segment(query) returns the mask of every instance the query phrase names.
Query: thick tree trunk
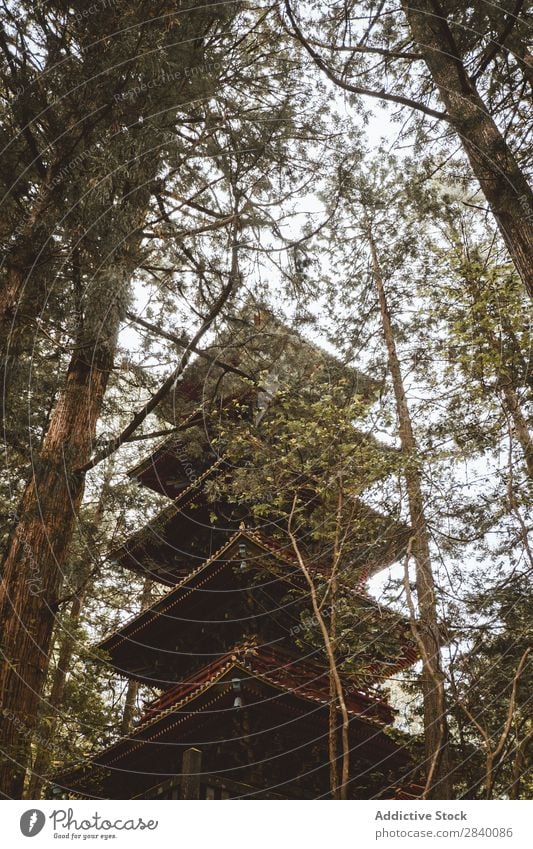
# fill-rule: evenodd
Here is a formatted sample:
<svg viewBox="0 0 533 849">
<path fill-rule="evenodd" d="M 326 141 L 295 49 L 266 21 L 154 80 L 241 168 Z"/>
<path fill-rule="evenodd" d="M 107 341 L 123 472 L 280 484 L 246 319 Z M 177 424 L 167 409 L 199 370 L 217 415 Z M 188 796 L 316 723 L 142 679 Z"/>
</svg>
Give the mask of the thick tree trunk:
<svg viewBox="0 0 533 849">
<path fill-rule="evenodd" d="M 53 742 L 61 708 L 63 703 L 66 683 L 71 664 L 76 642 L 75 634 L 78 627 L 85 594 L 80 591 L 73 600 L 66 625 L 63 631 L 57 663 L 53 676 L 52 685 L 46 706 L 47 722 L 40 724 L 36 740 L 38 748 L 37 755 L 33 764 L 32 772 L 26 797 L 30 799 L 40 799 L 42 790 L 51 764 L 53 753 Z"/>
<path fill-rule="evenodd" d="M 105 324 L 98 327 L 99 334 L 89 346 L 86 337 L 71 360 L 64 391 L 52 416 L 40 455 L 35 462 L 32 477 L 23 496 L 20 518 L 11 540 L 4 563 L 0 593 L 0 611 L 2 666 L 0 670 L 0 705 L 2 721 L 0 727 L 0 793 L 9 798 L 21 798 L 28 759 L 28 742 L 35 728 L 39 702 L 47 671 L 55 614 L 63 567 L 72 535 L 72 530 L 84 491 L 84 475 L 73 471 L 89 460 L 99 415 L 113 360 L 120 317 L 121 292 L 106 309 L 104 304 L 93 308 L 105 317 Z M 116 271 L 114 292 L 121 289 L 125 282 Z"/>
<path fill-rule="evenodd" d="M 7 259 L 0 291 L 0 428 L 7 418 L 9 393 L 11 386 L 15 383 L 19 359 L 23 353 L 31 354 L 31 345 L 35 330 L 34 321 L 42 307 L 44 284 L 42 271 L 34 268 L 35 252 L 28 248 Z"/>
<path fill-rule="evenodd" d="M 375 282 L 379 301 L 382 324 L 398 417 L 401 446 L 405 459 L 405 476 L 411 524 L 413 529 L 412 551 L 416 566 L 416 583 L 420 620 L 416 625 L 423 649 L 421 684 L 423 698 L 426 776 L 433 775 L 428 792 L 429 798 L 444 799 L 451 798 L 448 738 L 444 682 L 441 659 L 441 640 L 438 619 L 435 586 L 431 560 L 428 529 L 425 516 L 419 464 L 417 460 L 417 446 L 413 430 L 409 408 L 406 400 L 402 374 L 376 245 L 370 228 L 368 234 L 370 244 Z"/>
<path fill-rule="evenodd" d="M 59 646 L 57 665 L 54 671 L 50 691 L 44 711 L 46 722 L 41 720 L 33 741 L 37 748 L 37 754 L 33 764 L 26 799 L 40 799 L 50 768 L 54 747 L 53 743 L 63 704 L 66 684 L 76 646 L 76 635 L 80 622 L 84 602 L 96 577 L 92 572 L 91 561 L 84 558 L 77 577 L 78 588 L 65 623 L 61 623 L 58 636 Z M 97 529 L 104 517 L 107 498 L 115 462 L 111 461 L 106 469 L 93 520 Z"/>
<path fill-rule="evenodd" d="M 164 109 L 158 118 L 149 107 L 155 103 L 149 96 L 138 114 L 152 114 L 149 133 L 146 129 L 130 134 L 132 142 L 123 178 L 113 177 L 110 197 L 101 206 L 108 216 L 106 226 L 96 226 L 101 220 L 90 212 L 87 267 L 95 268 L 107 256 L 105 271 L 98 271 L 86 291 L 84 327 L 68 370 L 66 387 L 53 414 L 40 454 L 35 460 L 33 474 L 23 496 L 19 521 L 8 544 L 0 588 L 0 654 L 3 662 L 0 674 L 0 795 L 17 798 L 21 796 L 28 757 L 28 742 L 35 728 L 38 706 L 47 670 L 61 574 L 83 492 L 97 422 L 112 365 L 119 322 L 128 305 L 123 302 L 124 287 L 137 263 L 139 242 L 153 184 L 167 147 L 153 147 L 153 133 L 159 120 L 162 129 L 168 130 L 169 109 L 176 109 L 180 101 L 185 108 L 191 97 L 190 79 L 179 78 L 175 89 L 167 87 Z M 219 16 L 219 9 L 200 7 L 180 19 L 187 31 L 183 59 L 191 67 L 204 56 L 205 36 Z M 148 43 L 177 47 L 164 24 L 159 35 L 158 25 Z M 7 307 L 17 296 L 18 283 L 14 278 L 6 291 Z M 64 238 L 67 246 L 71 236 L 78 242 L 77 230 Z M 116 258 L 118 244 L 122 259 Z"/>
<path fill-rule="evenodd" d="M 444 12 L 436 0 L 402 0 L 402 5 L 413 37 L 444 103 L 451 123 L 460 138 L 474 173 L 488 202 L 513 261 L 529 293 L 533 298 L 533 193 L 510 148 L 488 111 L 464 67 Z"/>
</svg>

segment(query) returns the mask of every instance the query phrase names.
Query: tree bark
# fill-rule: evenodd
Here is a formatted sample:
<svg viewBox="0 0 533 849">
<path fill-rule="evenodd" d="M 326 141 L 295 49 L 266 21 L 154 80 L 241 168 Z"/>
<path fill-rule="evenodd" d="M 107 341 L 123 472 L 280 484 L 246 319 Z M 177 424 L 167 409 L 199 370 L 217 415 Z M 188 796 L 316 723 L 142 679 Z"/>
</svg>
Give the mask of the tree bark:
<svg viewBox="0 0 533 849">
<path fill-rule="evenodd" d="M 448 735 L 444 682 L 441 658 L 441 641 L 438 618 L 434 576 L 432 567 L 427 524 L 425 516 L 420 469 L 417 457 L 417 445 L 407 402 L 391 319 L 385 292 L 383 276 L 377 249 L 370 226 L 368 232 L 372 260 L 373 274 L 379 301 L 383 333 L 388 355 L 388 364 L 393 386 L 398 418 L 401 447 L 405 460 L 405 477 L 411 523 L 413 530 L 412 550 L 416 567 L 416 583 L 420 620 L 418 628 L 422 646 L 422 664 L 421 685 L 423 698 L 426 776 L 432 775 L 427 795 L 431 798 L 442 799 L 451 798 Z"/>
<path fill-rule="evenodd" d="M 34 218 L 39 214 L 40 204 L 36 202 L 33 216 L 28 222 L 17 243 L 4 257 L 2 279 L 0 287 L 0 392 L 1 396 L 0 415 L 0 427 L 6 419 L 9 390 L 13 384 L 19 359 L 24 352 L 31 353 L 34 330 L 34 322 L 44 304 L 49 258 L 44 248 L 47 240 L 43 234 L 42 228 Z"/>
<path fill-rule="evenodd" d="M 112 303 L 93 305 L 95 313 L 105 316 L 105 324 L 94 322 L 97 333 L 90 345 L 85 337 L 70 362 L 65 388 L 53 414 L 42 448 L 23 496 L 20 517 L 7 550 L 0 587 L 0 613 L 2 666 L 0 670 L 0 704 L 2 711 L 0 730 L 0 747 L 3 757 L 0 767 L 0 794 L 8 798 L 21 798 L 30 737 L 35 728 L 40 698 L 47 672 L 52 635 L 63 566 L 66 558 L 76 516 L 83 497 L 85 475 L 73 471 L 89 459 L 96 430 L 96 426 L 113 361 L 120 318 L 125 306 L 121 302 L 128 277 L 119 266 L 107 284 Z"/>
<path fill-rule="evenodd" d="M 78 589 L 72 601 L 65 627 L 61 622 L 61 634 L 59 638 L 59 651 L 57 665 L 54 671 L 50 693 L 46 701 L 45 714 L 48 721 L 39 723 L 35 743 L 37 747 L 37 754 L 33 764 L 26 799 L 40 799 L 51 763 L 53 750 L 53 742 L 64 701 L 65 688 L 76 645 L 76 632 L 78 628 L 85 599 L 96 577 L 94 572 L 91 576 L 91 563 L 84 558 L 78 579 Z M 97 529 L 104 518 L 106 503 L 115 462 L 111 461 L 106 468 L 94 516 L 94 524 Z"/>
<path fill-rule="evenodd" d="M 32 772 L 26 797 L 33 800 L 40 799 L 43 786 L 52 761 L 53 742 L 59 718 L 59 713 L 63 704 L 66 682 L 71 665 L 75 647 L 75 633 L 79 625 L 80 616 L 85 596 L 85 592 L 79 592 L 75 597 L 72 603 L 66 626 L 63 633 L 56 667 L 54 672 L 51 690 L 47 700 L 46 710 L 48 723 L 40 723 L 37 738 L 38 751 L 32 767 Z"/>
<path fill-rule="evenodd" d="M 488 202 L 511 257 L 529 294 L 533 298 L 533 193 L 510 148 L 487 109 L 463 63 L 444 12 L 437 0 L 402 0 L 402 6 L 413 37 L 446 107 L 448 119 L 458 134 L 479 184 Z"/>
<path fill-rule="evenodd" d="M 39 701 L 46 675 L 62 571 L 81 501 L 98 419 L 113 362 L 119 324 L 128 306 L 123 295 L 130 277 L 139 260 L 139 246 L 153 183 L 168 152 L 166 144 L 154 148 L 153 133 L 159 126 L 166 132 L 172 119 L 168 111 L 188 104 L 191 96 L 190 81 L 184 75 L 164 94 L 149 95 L 139 106 L 139 115 L 152 114 L 150 123 L 129 134 L 131 145 L 122 179 L 114 171 L 106 199 L 87 206 L 88 221 L 84 223 L 85 206 L 74 232 L 66 232 L 65 245 L 81 240 L 87 257 L 85 271 L 87 278 L 94 272 L 84 296 L 84 321 L 67 374 L 65 388 L 51 418 L 48 430 L 23 496 L 19 520 L 7 547 L 0 587 L 0 654 L 3 662 L 0 673 L 0 796 L 21 798 L 28 755 L 28 742 L 35 728 Z M 188 37 L 180 42 L 192 67 L 204 57 L 205 37 L 220 16 L 219 9 L 200 6 L 179 19 Z M 153 36 L 147 28 L 149 45 L 176 47 L 168 27 L 156 23 Z M 17 297 L 18 282 L 13 278 L 8 294 L 8 306 Z M 164 96 L 165 109 L 158 112 L 148 108 Z M 43 166 L 41 177 L 45 182 L 49 174 Z M 94 213 L 101 208 L 102 218 Z"/>
</svg>

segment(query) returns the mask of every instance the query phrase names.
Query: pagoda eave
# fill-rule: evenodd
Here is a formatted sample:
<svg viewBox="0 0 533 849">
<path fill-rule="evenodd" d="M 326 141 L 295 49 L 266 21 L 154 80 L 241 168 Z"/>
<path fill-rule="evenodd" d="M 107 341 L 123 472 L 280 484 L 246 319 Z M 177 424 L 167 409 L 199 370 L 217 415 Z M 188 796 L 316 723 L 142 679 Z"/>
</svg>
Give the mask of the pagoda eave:
<svg viewBox="0 0 533 849">
<path fill-rule="evenodd" d="M 289 741 L 279 753 L 269 755 L 265 760 L 269 769 L 275 769 L 277 758 L 285 765 L 279 772 L 285 776 L 287 762 L 298 763 L 299 753 L 320 745 L 327 752 L 329 711 L 326 685 L 320 696 L 312 697 L 285 689 L 262 674 L 253 674 L 246 663 L 231 659 L 206 681 L 171 707 L 141 724 L 127 737 L 123 738 L 90 761 L 57 777 L 54 784 L 75 795 L 95 796 L 99 792 L 116 799 L 117 788 L 127 781 L 141 794 L 149 787 L 179 774 L 180 757 L 187 748 L 200 746 L 205 752 L 216 748 L 220 740 L 231 746 L 232 735 L 239 746 L 243 744 L 238 729 L 246 717 L 255 723 L 250 744 L 256 745 L 259 751 L 272 752 L 271 739 L 282 731 Z M 352 706 L 350 710 L 350 744 L 353 758 L 377 758 L 384 768 L 398 767 L 408 761 L 407 753 L 384 733 L 382 722 L 365 715 L 363 706 L 359 712 Z M 246 764 L 222 771 L 237 780 L 246 769 Z M 297 773 L 285 779 L 288 784 L 297 780 Z M 236 706 L 236 692 L 241 703 Z M 325 769 L 322 762 L 316 770 Z"/>
</svg>

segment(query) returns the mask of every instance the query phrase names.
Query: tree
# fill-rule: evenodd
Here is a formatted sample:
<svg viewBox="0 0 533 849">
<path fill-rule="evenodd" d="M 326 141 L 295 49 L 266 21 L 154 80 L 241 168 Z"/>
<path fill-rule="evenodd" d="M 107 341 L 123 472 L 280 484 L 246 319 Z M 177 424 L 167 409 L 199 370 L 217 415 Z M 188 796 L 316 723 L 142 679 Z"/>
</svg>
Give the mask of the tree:
<svg viewBox="0 0 533 849">
<path fill-rule="evenodd" d="M 128 135 L 117 131 L 115 139 L 87 172 L 89 190 L 79 203 L 77 182 L 70 184 L 68 215 L 61 233 L 73 295 L 72 353 L 61 398 L 53 412 L 33 476 L 26 489 L 5 559 L 0 609 L 4 624 L 4 654 L 3 699 L 10 716 L 19 710 L 26 724 L 34 715 L 33 704 L 45 675 L 61 566 L 66 557 L 75 519 L 83 498 L 85 475 L 133 436 L 179 380 L 193 352 L 242 282 L 238 258 L 246 247 L 245 230 L 271 221 L 269 210 L 280 199 L 264 203 L 266 173 L 285 164 L 283 150 L 290 136 L 295 111 L 285 91 L 286 77 L 266 78 L 246 104 L 232 94 L 232 85 L 248 73 L 248 53 L 257 42 L 271 49 L 272 39 L 258 9 L 237 17 L 237 9 L 214 6 L 190 8 L 175 25 L 183 37 L 179 42 L 165 20 L 151 18 L 140 30 L 148 39 L 148 56 L 157 48 L 167 54 L 173 74 L 164 76 L 165 96 L 163 102 L 153 85 L 142 86 L 144 66 L 136 70 L 133 80 L 121 77 L 119 89 L 96 90 L 95 99 L 112 94 L 119 104 L 119 130 L 132 114 L 135 119 Z M 137 271 L 162 271 L 161 281 L 168 293 L 167 305 L 185 293 L 200 321 L 172 370 L 117 435 L 92 451 L 117 346 L 117 336 L 128 311 L 132 276 Z M 225 86 L 212 98 L 223 69 L 217 60 L 221 45 L 228 42 L 235 47 L 229 50 Z M 6 766 L 4 785 L 14 793 L 20 792 L 23 770 Z M 4 723 L 4 750 L 18 752 L 16 722 Z M 21 578 L 39 563 L 39 593 L 35 597 Z M 203 235 L 213 240 L 205 262 L 198 247 Z M 183 66 L 197 68 L 203 59 L 203 76 L 183 74 Z M 136 60 L 139 46 L 135 42 L 120 46 Z M 39 646 L 39 663 L 35 666 L 30 661 L 33 646 Z M 242 116 L 247 117 L 248 146 L 243 143 Z M 166 262 L 157 266 L 165 244 Z M 197 226 L 186 226 L 194 212 Z M 78 37 L 83 42 L 84 27 L 79 24 Z M 196 241 L 192 248 L 186 244 L 187 237 Z M 15 657 L 25 675 L 13 665 Z M 234 31 L 224 25 L 234 21 Z M 21 741 L 24 756 L 26 739 Z"/>
<path fill-rule="evenodd" d="M 522 452 L 527 474 L 533 479 L 533 449 L 527 412 L 527 399 L 531 392 L 531 342 L 524 295 L 514 268 L 495 248 L 493 233 L 486 231 L 476 212 L 461 209 L 456 202 L 448 202 L 441 210 L 441 230 L 445 243 L 435 247 L 435 261 L 438 272 L 439 290 L 433 298 L 433 314 L 446 324 L 448 354 L 451 366 L 456 365 L 460 371 L 455 380 L 466 380 L 468 397 L 474 402 L 477 388 L 478 405 L 486 415 L 489 410 L 489 399 L 494 399 L 495 407 L 490 426 L 507 432 L 506 416 L 510 419 Z M 461 422 L 471 421 L 471 415 L 466 420 L 463 412 Z"/>
<path fill-rule="evenodd" d="M 428 178 L 429 163 L 405 159 L 401 163 L 385 154 L 354 169 L 347 168 L 352 152 L 347 145 L 339 152 L 335 186 L 325 200 L 338 205 L 336 224 L 318 244 L 325 255 L 318 277 L 334 328 L 332 336 L 349 357 L 362 350 L 376 373 L 390 373 L 404 459 L 403 473 L 413 530 L 423 528 L 425 543 L 417 552 L 421 561 L 446 564 L 427 587 L 426 608 L 414 625 L 420 636 L 427 621 L 440 657 L 433 669 L 439 683 L 432 716 L 453 725 L 450 756 L 456 744 L 454 695 L 446 682 L 454 651 L 463 654 L 454 637 L 471 626 L 462 600 L 454 607 L 449 597 L 463 599 L 478 571 L 463 564 L 481 561 L 485 571 L 495 559 L 510 583 L 518 562 L 529 559 L 527 496 L 520 457 L 521 447 L 527 470 L 528 431 L 515 426 L 526 420 L 524 402 L 528 387 L 529 330 L 523 319 L 523 298 L 516 275 L 481 216 L 461 210 L 461 192 L 448 181 Z M 490 465 L 506 451 L 510 428 L 515 437 L 509 462 L 496 472 Z M 443 634 L 454 635 L 449 660 L 440 659 L 444 646 Z M 448 764 L 449 779 L 463 781 L 460 763 Z M 375 334 L 379 331 L 386 343 L 387 371 Z M 390 427 L 391 421 L 383 392 L 381 420 Z M 344 204 L 337 204 L 338 185 L 343 185 Z M 491 533 L 500 541 L 495 551 L 490 542 Z M 413 588 L 405 581 L 405 594 L 409 600 Z M 417 596 L 425 593 L 417 578 Z M 442 729 L 441 740 L 448 738 L 451 731 Z M 421 645 L 421 655 L 430 657 L 428 649 Z M 431 744 L 432 736 L 425 731 L 425 742 Z M 514 396 L 517 405 L 507 404 Z"/>
<path fill-rule="evenodd" d="M 190 11 L 188 18 L 169 12 L 171 27 L 153 19 L 147 27 L 144 8 L 131 9 L 122 3 L 103 6 L 96 14 L 82 14 L 64 4 L 49 4 L 45 13 L 24 4 L 7 4 L 0 36 L 3 90 L 2 130 L 6 153 L 2 175 L 7 216 L 2 232 L 5 248 L 0 289 L 0 320 L 2 396 L 6 397 L 15 368 L 32 342 L 39 318 L 58 297 L 77 299 L 90 253 L 109 226 L 112 213 L 108 205 L 122 198 L 125 207 L 147 202 L 141 199 L 141 183 L 135 187 L 135 172 L 144 156 L 142 192 L 150 194 L 150 169 L 156 169 L 165 144 L 161 134 L 168 126 L 170 113 L 180 101 L 185 103 L 197 86 L 182 71 L 202 62 L 203 52 L 196 41 L 175 44 L 170 31 L 177 27 L 183 32 L 195 20 L 190 31 L 206 32 L 216 19 L 210 12 Z M 153 60 L 155 50 L 164 50 L 164 63 L 158 67 Z M 145 127 L 138 125 L 144 115 L 151 116 Z M 158 150 L 148 166 L 147 152 Z"/>
<path fill-rule="evenodd" d="M 131 730 L 135 714 L 136 703 L 139 691 L 139 683 L 131 678 L 127 686 L 123 712 L 121 721 L 120 730 L 121 736 L 127 735 Z M 152 604 L 153 582 L 150 578 L 146 578 L 143 585 L 140 601 L 140 612 Z"/>
<path fill-rule="evenodd" d="M 77 296 L 77 323 L 74 346 L 62 394 L 51 417 L 42 448 L 25 491 L 4 561 L 0 599 L 3 666 L 0 680 L 1 702 L 5 717 L 0 744 L 5 756 L 0 772 L 2 792 L 7 796 L 20 796 L 29 744 L 20 728 L 31 728 L 35 720 L 36 704 L 45 678 L 61 573 L 84 490 L 84 474 L 76 471 L 89 461 L 101 407 L 114 360 L 118 331 L 129 301 L 128 286 L 139 259 L 143 224 L 149 208 L 150 190 L 167 150 L 159 142 L 154 156 L 154 133 L 159 130 L 161 111 L 148 120 L 132 130 L 132 134 L 109 149 L 103 162 L 103 181 L 78 204 L 78 198 L 69 207 L 69 229 L 65 236 L 73 288 Z M 202 57 L 206 34 L 216 21 L 216 14 L 202 8 L 197 15 L 190 13 L 180 31 L 195 35 L 184 43 L 192 53 L 188 65 Z M 176 57 L 170 32 L 159 19 L 142 30 L 176 61 L 184 60 L 179 49 Z M 179 76 L 175 86 L 166 86 L 166 95 L 175 114 L 190 95 Z M 112 90 L 94 91 L 96 102 L 113 94 Z M 130 46 L 136 56 L 136 39 Z"/>
<path fill-rule="evenodd" d="M 457 135 L 517 270 L 529 294 L 533 297 L 533 193 L 508 136 L 516 122 L 517 110 L 524 122 L 528 104 L 527 94 L 522 91 L 515 109 L 515 97 L 509 109 L 509 88 L 513 94 L 513 84 L 497 75 L 486 81 L 493 64 L 498 59 L 506 38 L 514 30 L 516 39 L 524 45 L 514 57 L 521 71 L 530 76 L 530 67 L 522 37 L 524 25 L 522 3 L 507 15 L 501 10 L 502 26 L 497 40 L 493 41 L 483 33 L 477 38 L 469 38 L 471 27 L 464 23 L 462 10 L 426 0 L 402 3 L 403 18 L 388 3 L 356 2 L 333 5 L 321 19 L 311 18 L 300 25 L 288 0 L 284 4 L 290 30 L 317 65 L 335 85 L 348 92 L 408 107 L 418 114 L 445 122 Z M 504 87 L 498 102 L 488 104 L 482 92 L 491 82 Z M 380 83 L 384 69 L 393 86 L 386 88 Z M 424 126 L 418 136 L 426 144 L 431 136 Z M 440 112 L 434 104 L 436 94 L 446 109 Z M 473 4 L 475 16 L 487 4 Z M 361 19 L 368 21 L 365 27 L 360 24 Z"/>
<path fill-rule="evenodd" d="M 263 373 L 262 385 L 272 387 L 260 396 L 260 414 L 250 421 L 249 405 L 237 403 L 236 413 L 218 422 L 217 448 L 231 464 L 231 471 L 219 475 L 209 488 L 212 499 L 226 497 L 239 504 L 248 503 L 253 519 L 265 525 L 293 555 L 307 589 L 312 613 L 295 627 L 325 657 L 330 675 L 329 752 L 331 797 L 346 800 L 350 781 L 350 723 L 346 704 L 342 670 L 374 683 L 380 655 L 394 654 L 394 634 L 374 634 L 369 648 L 369 609 L 358 611 L 353 596 L 353 588 L 363 586 L 365 570 L 376 557 L 374 547 L 390 533 L 390 548 L 401 547 L 401 539 L 394 541 L 394 521 L 367 508 L 360 497 L 363 490 L 389 473 L 396 459 L 367 433 L 358 430 L 353 424 L 362 418 L 369 399 L 365 394 L 376 390 L 371 380 L 295 338 L 291 345 L 288 330 L 271 321 L 259 327 L 254 341 L 255 353 L 270 354 L 271 361 Z M 359 614 L 361 635 L 356 637 Z"/>
<path fill-rule="evenodd" d="M 62 577 L 61 592 L 66 593 L 67 579 L 69 584 L 75 584 L 75 588 L 66 602 L 58 606 L 58 614 L 55 625 L 54 641 L 57 652 L 57 663 L 52 675 L 49 692 L 40 707 L 38 724 L 35 736 L 36 755 L 32 762 L 31 775 L 28 788 L 28 798 L 40 798 L 42 788 L 53 758 L 54 748 L 54 740 L 57 736 L 59 717 L 63 710 L 67 682 L 80 633 L 80 627 L 84 602 L 94 586 L 99 568 L 95 567 L 83 541 L 88 540 L 92 543 L 104 524 L 105 512 L 109 505 L 109 492 L 113 469 L 112 461 L 105 470 L 99 495 L 94 510 L 80 511 L 80 523 L 78 534 L 81 530 L 82 540 L 75 540 L 79 544 L 70 553 L 70 566 Z M 65 603 L 68 609 L 65 614 Z"/>
<path fill-rule="evenodd" d="M 371 222 L 368 222 L 367 236 L 370 246 L 373 274 L 378 294 L 383 332 L 388 356 L 388 364 L 396 402 L 400 443 L 405 460 L 405 476 L 411 524 L 413 531 L 410 548 L 416 564 L 416 576 L 417 596 L 420 613 L 419 624 L 412 612 L 413 627 L 421 650 L 423 669 L 421 682 L 424 704 L 424 719 L 427 781 L 426 792 L 437 798 L 449 798 L 451 793 L 449 782 L 449 772 L 448 735 L 444 681 L 441 652 L 442 641 L 438 616 L 435 582 L 431 561 L 429 538 L 418 458 L 419 450 L 415 437 L 404 385 L 385 288 L 385 282 Z M 407 572 L 405 592 L 409 593 L 409 577 Z"/>
<path fill-rule="evenodd" d="M 492 798 L 496 790 L 500 797 L 527 798 L 533 735 L 531 706 L 528 700 L 531 685 L 530 632 L 530 581 L 523 571 L 507 581 L 496 578 L 474 589 L 468 598 L 469 610 L 483 613 L 482 622 L 474 636 L 467 628 L 463 636 L 470 649 L 459 654 L 451 669 L 456 718 L 468 745 L 467 769 L 462 779 L 465 793 L 478 797 Z"/>
<path fill-rule="evenodd" d="M 0 232 L 4 257 L 0 271 L 0 372 L 5 468 L 0 476 L 3 566 L 0 590 L 2 732 L 1 793 L 20 796 L 29 763 L 45 774 L 52 759 L 45 743 L 56 724 L 38 698 L 53 657 L 45 692 L 55 709 L 85 716 L 83 674 L 96 681 L 85 645 L 114 612 L 96 615 L 79 529 L 87 526 L 101 462 L 174 430 L 187 402 L 182 375 L 208 367 L 205 397 L 218 398 L 219 380 L 259 391 L 262 413 L 251 427 L 258 442 L 241 437 L 243 467 L 235 481 L 252 498 L 256 517 L 272 517 L 297 561 L 315 607 L 305 633 L 331 665 L 330 762 L 332 795 L 345 796 L 349 761 L 341 680 L 343 671 L 368 672 L 358 658 L 364 640 L 339 580 L 373 523 L 355 510 L 364 470 L 374 506 L 411 522 L 419 619 L 408 580 L 397 591 L 412 607 L 413 628 L 423 660 L 428 793 L 447 795 L 447 743 L 468 760 L 453 767 L 460 793 L 525 795 L 531 729 L 523 692 L 530 671 L 526 647 L 513 629 L 508 610 L 519 606 L 524 577 L 532 563 L 529 504 L 533 458 L 527 402 L 531 391 L 531 337 L 521 280 L 532 290 L 529 144 L 532 76 L 525 5 L 519 0 L 493 4 L 384 3 L 282 4 L 163 4 L 157 18 L 146 3 L 132 8 L 120 0 L 86 15 L 65 3 L 40 6 L 8 0 L 0 33 L 0 177 L 3 193 Z M 325 333 L 349 363 L 361 356 L 374 376 L 369 406 L 345 404 L 345 374 L 327 363 L 328 382 L 307 371 L 272 403 L 273 388 L 286 364 L 278 348 L 261 356 L 263 303 L 284 301 L 297 323 Z M 387 108 L 411 154 L 364 163 L 358 118 L 369 120 L 369 99 Z M 122 698 L 108 692 L 91 700 L 102 728 L 88 731 L 86 744 L 118 734 Z M 118 574 L 116 594 L 104 578 L 97 586 L 112 606 L 124 603 Z M 228 324 L 236 331 L 223 347 L 212 343 L 213 331 Z M 370 436 L 381 430 L 397 449 L 376 451 Z M 127 495 L 117 486 L 116 516 L 132 508 Z M 441 627 L 445 620 L 454 635 L 447 657 Z M 135 693 L 131 686 L 122 720 L 126 730 Z M 365 422 L 366 438 L 355 436 L 352 419 Z M 341 90 L 352 110 L 348 118 L 338 109 Z M 307 56 L 321 71 L 305 80 Z M 337 88 L 329 106 L 323 75 Z M 314 572 L 319 549 L 329 574 Z M 478 581 L 491 573 L 489 592 Z"/>
</svg>

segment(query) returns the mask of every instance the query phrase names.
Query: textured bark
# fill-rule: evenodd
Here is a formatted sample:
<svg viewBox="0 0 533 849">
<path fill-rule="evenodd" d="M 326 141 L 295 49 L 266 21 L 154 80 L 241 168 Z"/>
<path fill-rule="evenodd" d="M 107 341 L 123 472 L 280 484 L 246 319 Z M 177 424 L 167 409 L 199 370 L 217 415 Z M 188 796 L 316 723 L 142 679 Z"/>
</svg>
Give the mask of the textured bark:
<svg viewBox="0 0 533 849">
<path fill-rule="evenodd" d="M 510 148 L 488 111 L 472 80 L 466 71 L 444 13 L 436 0 L 402 0 L 402 6 L 415 41 L 447 110 L 448 119 L 460 138 L 474 173 L 487 200 L 514 263 L 529 293 L 533 298 L 533 193 Z"/>
<path fill-rule="evenodd" d="M 38 752 L 32 767 L 32 772 L 26 797 L 30 799 L 40 799 L 44 783 L 52 761 L 53 743 L 61 709 L 64 699 L 65 688 L 76 644 L 75 633 L 79 625 L 80 616 L 85 596 L 84 592 L 79 592 L 73 600 L 66 626 L 62 635 L 57 664 L 54 672 L 50 694 L 47 700 L 46 709 L 48 715 L 48 722 L 40 724 L 37 739 Z"/>
<path fill-rule="evenodd" d="M 25 490 L 20 511 L 20 517 L 6 554 L 0 588 L 0 611 L 2 666 L 0 670 L 0 703 L 1 709 L 0 742 L 0 793 L 9 798 L 21 798 L 30 739 L 35 727 L 40 697 L 46 676 L 63 565 L 67 556 L 74 523 L 83 496 L 85 475 L 72 471 L 88 460 L 95 435 L 97 421 L 112 365 L 121 310 L 116 302 L 106 312 L 106 328 L 99 327 L 99 335 L 92 345 L 84 344 L 71 360 L 64 391 L 52 416 L 40 455 L 35 461 L 32 477 Z"/>
<path fill-rule="evenodd" d="M 4 258 L 4 266 L 0 288 L 0 393 L 1 397 L 0 416 L 0 427 L 5 420 L 8 407 L 9 392 L 15 381 L 19 359 L 26 352 L 30 354 L 35 330 L 34 323 L 42 308 L 46 284 L 46 269 L 47 259 L 42 253 L 37 246 L 37 233 L 30 225 L 23 235 L 20 244 Z"/>
<path fill-rule="evenodd" d="M 426 776 L 432 776 L 427 792 L 428 798 L 445 799 L 451 798 L 448 735 L 444 681 L 441 659 L 441 640 L 438 619 L 434 576 L 431 561 L 428 530 L 425 515 L 420 470 L 417 460 L 417 445 L 413 430 L 409 408 L 406 400 L 403 381 L 378 253 L 371 229 L 368 233 L 371 250 L 374 278 L 379 300 L 382 324 L 398 417 L 400 441 L 406 464 L 405 477 L 411 524 L 413 529 L 412 552 L 416 567 L 416 584 L 420 621 L 416 625 L 422 648 L 422 663 L 421 686 L 423 698 Z"/>
<path fill-rule="evenodd" d="M 138 115 L 151 114 L 151 120 L 128 134 L 131 141 L 124 164 L 121 144 L 116 148 L 120 163 L 129 166 L 122 180 L 114 170 L 107 198 L 88 205 L 84 273 L 91 278 L 84 303 L 84 323 L 69 367 L 65 389 L 55 409 L 22 500 L 19 520 L 8 545 L 0 588 L 0 655 L 3 661 L 0 676 L 0 796 L 20 798 L 28 756 L 28 742 L 35 728 L 39 702 L 47 670 L 61 575 L 84 490 L 85 475 L 90 461 L 96 426 L 113 361 L 119 323 L 128 306 L 123 299 L 126 284 L 139 261 L 139 246 L 153 183 L 168 152 L 166 144 L 154 148 L 154 131 L 159 127 L 166 132 L 173 122 L 168 110 L 175 110 L 180 102 L 186 106 L 191 98 L 191 84 L 186 74 L 173 85 L 159 87 L 140 103 Z M 154 33 L 146 26 L 148 44 L 175 48 L 185 68 L 201 64 L 204 54 L 204 37 L 222 14 L 217 4 L 194 4 L 188 14 L 179 16 L 180 38 L 177 42 L 173 27 L 154 18 Z M 77 243 L 84 229 L 82 209 L 79 229 L 65 235 L 65 245 Z M 16 280 L 12 280 L 7 302 L 16 298 Z M 137 58 L 142 58 L 141 41 L 137 45 Z M 105 97 L 117 89 L 111 84 Z M 146 24 L 142 9 L 139 21 Z M 230 17 L 225 6 L 224 21 Z M 130 102 L 124 108 L 130 113 Z"/>
<path fill-rule="evenodd" d="M 61 624 L 60 632 L 57 636 L 59 647 L 57 665 L 54 671 L 49 695 L 45 707 L 46 722 L 40 722 L 34 742 L 37 748 L 37 754 L 32 767 L 32 771 L 26 795 L 27 799 L 40 799 L 51 765 L 54 739 L 64 701 L 65 688 L 76 646 L 76 635 L 80 622 L 83 605 L 96 577 L 91 568 L 91 561 L 84 558 L 78 578 L 78 589 L 73 599 L 65 625 Z M 104 518 L 107 498 L 114 467 L 114 463 L 110 462 L 106 469 L 93 520 L 97 529 Z"/>
</svg>

